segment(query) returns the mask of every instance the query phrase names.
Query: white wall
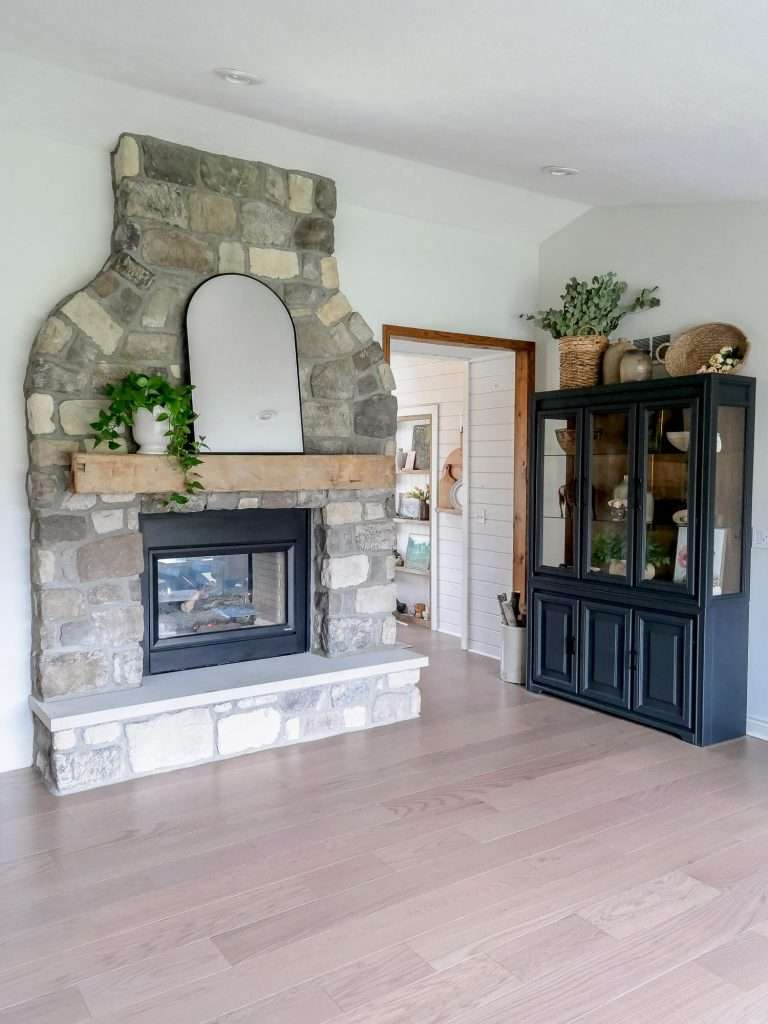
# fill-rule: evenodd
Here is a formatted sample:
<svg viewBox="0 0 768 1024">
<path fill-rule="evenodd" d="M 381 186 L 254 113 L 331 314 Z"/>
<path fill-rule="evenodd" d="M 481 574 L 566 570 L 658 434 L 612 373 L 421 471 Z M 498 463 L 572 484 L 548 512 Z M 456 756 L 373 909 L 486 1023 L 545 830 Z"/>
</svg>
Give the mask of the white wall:
<svg viewBox="0 0 768 1024">
<path fill-rule="evenodd" d="M 592 210 L 545 242 L 541 251 L 541 307 L 555 304 L 565 281 L 572 275 L 584 277 L 614 269 L 634 287 L 660 285 L 661 307 L 634 315 L 625 321 L 620 334 L 631 338 L 668 333 L 711 320 L 737 323 L 752 340 L 752 350 L 744 372 L 757 378 L 753 526 L 768 529 L 768 331 L 766 327 L 766 276 L 768 272 L 768 204 L 702 204 L 604 208 Z M 768 739 L 768 632 L 762 626 L 768 611 L 768 549 L 753 549 L 749 657 L 749 731 Z M 556 342 L 538 345 L 539 387 L 558 387 Z"/>
<path fill-rule="evenodd" d="M 430 356 L 424 357 L 392 352 L 390 363 L 397 384 L 396 393 L 400 409 L 423 405 L 437 405 L 439 429 L 438 444 L 438 479 L 448 454 L 460 445 L 460 432 L 464 408 L 467 365 L 465 361 Z M 463 578 L 462 519 L 460 515 L 437 511 L 437 495 L 433 495 L 431 510 L 437 521 L 437 614 L 436 620 L 438 631 L 460 636 L 462 631 L 462 582 Z M 398 577 L 398 597 L 409 582 L 407 578 Z M 413 529 L 410 525 L 398 527 L 398 535 L 404 535 Z M 410 601 L 410 597 L 401 595 L 401 600 Z"/>
<path fill-rule="evenodd" d="M 469 649 L 496 658 L 500 657 L 501 629 L 497 595 L 505 590 L 509 595 L 513 587 L 514 408 L 515 360 L 512 354 L 470 362 L 469 464 Z"/>
<path fill-rule="evenodd" d="M 487 333 L 520 334 L 516 313 L 531 306 L 537 289 L 538 249 L 541 240 L 583 210 L 581 206 L 382 155 L 5 54 L 0 54 L 0 222 L 3 228 L 0 262 L 3 373 L 0 377 L 0 424 L 2 439 L 0 528 L 4 552 L 0 589 L 5 636 L 0 714 L 0 770 L 27 765 L 31 754 L 31 719 L 25 705 L 29 687 L 28 525 L 24 486 L 26 462 L 22 392 L 23 371 L 34 334 L 55 302 L 90 278 L 108 255 L 112 210 L 108 155 L 120 131 L 150 134 L 206 149 L 329 175 L 339 183 L 337 246 L 344 290 L 377 332 L 384 321 Z"/>
</svg>

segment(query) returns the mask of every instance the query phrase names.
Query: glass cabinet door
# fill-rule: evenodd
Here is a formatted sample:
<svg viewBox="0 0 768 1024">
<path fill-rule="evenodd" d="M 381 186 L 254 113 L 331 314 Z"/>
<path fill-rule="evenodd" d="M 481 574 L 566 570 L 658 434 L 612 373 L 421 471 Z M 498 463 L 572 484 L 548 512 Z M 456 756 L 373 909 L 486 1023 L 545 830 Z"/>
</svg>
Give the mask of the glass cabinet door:
<svg viewBox="0 0 768 1024">
<path fill-rule="evenodd" d="M 711 594 L 715 596 L 740 593 L 742 588 L 743 517 L 746 425 L 746 407 L 721 405 L 717 407 L 716 426 L 716 438 L 713 535 L 711 539 L 712 557 Z"/>
<path fill-rule="evenodd" d="M 579 470 L 580 418 L 578 412 L 540 414 L 537 423 L 538 437 L 537 447 L 539 462 L 536 477 L 539 487 L 536 497 L 536 568 L 574 575 L 577 569 L 580 474 Z"/>
<path fill-rule="evenodd" d="M 697 405 L 693 400 L 644 408 L 641 422 L 642 478 L 637 502 L 640 524 L 639 533 L 637 583 L 656 589 L 677 589 L 681 592 L 692 593 L 695 550 L 692 540 L 697 525 L 693 520 L 694 509 L 693 494 L 696 441 Z"/>
<path fill-rule="evenodd" d="M 585 548 L 585 573 L 591 577 L 599 577 L 607 581 L 630 582 L 632 574 L 632 548 L 635 484 L 634 477 L 634 411 L 630 406 L 589 412 L 585 424 L 585 440 L 588 456 L 588 489 Z"/>
</svg>

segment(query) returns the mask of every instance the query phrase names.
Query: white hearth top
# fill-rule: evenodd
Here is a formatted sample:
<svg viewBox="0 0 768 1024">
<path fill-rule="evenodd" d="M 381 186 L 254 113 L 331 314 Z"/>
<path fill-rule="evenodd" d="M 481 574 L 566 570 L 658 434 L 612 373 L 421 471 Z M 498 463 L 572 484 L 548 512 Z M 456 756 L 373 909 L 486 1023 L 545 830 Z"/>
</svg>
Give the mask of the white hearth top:
<svg viewBox="0 0 768 1024">
<path fill-rule="evenodd" d="M 308 652 L 275 658 L 147 676 L 140 687 L 61 699 L 45 700 L 29 697 L 31 710 L 51 732 L 108 722 L 112 722 L 256 696 L 264 696 L 315 686 L 422 668 L 428 665 L 428 658 L 407 649 L 397 647 L 341 657 L 328 657 Z"/>
</svg>

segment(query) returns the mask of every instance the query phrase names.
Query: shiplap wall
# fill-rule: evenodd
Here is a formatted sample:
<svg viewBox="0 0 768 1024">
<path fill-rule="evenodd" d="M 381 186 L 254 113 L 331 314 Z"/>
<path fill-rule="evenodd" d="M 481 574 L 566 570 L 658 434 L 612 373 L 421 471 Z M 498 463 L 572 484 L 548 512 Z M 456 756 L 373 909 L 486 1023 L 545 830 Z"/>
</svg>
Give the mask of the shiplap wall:
<svg viewBox="0 0 768 1024">
<path fill-rule="evenodd" d="M 501 633 L 497 593 L 512 590 L 514 460 L 513 456 L 515 363 L 513 354 L 473 361 L 469 365 L 470 383 L 469 438 L 469 496 L 470 508 L 469 531 L 469 649 L 493 657 L 500 657 Z"/>
<path fill-rule="evenodd" d="M 439 473 L 448 454 L 459 445 L 461 418 L 464 412 L 465 384 L 468 364 L 463 361 L 430 356 L 424 357 L 394 352 L 391 356 L 391 367 L 394 373 L 399 407 L 404 410 L 411 406 L 434 405 L 439 406 L 439 430 L 438 449 Z M 462 609 L 462 520 L 460 515 L 437 512 L 437 553 L 438 591 L 437 628 L 442 632 L 461 636 Z M 400 599 L 408 601 L 410 597 L 405 595 Z"/>
</svg>

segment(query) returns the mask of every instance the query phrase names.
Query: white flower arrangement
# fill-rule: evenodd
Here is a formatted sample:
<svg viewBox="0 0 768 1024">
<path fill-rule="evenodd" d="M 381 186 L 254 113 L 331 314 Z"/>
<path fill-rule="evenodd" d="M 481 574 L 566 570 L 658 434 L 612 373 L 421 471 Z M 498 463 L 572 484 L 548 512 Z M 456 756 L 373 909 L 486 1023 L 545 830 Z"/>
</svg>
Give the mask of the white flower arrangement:
<svg viewBox="0 0 768 1024">
<path fill-rule="evenodd" d="M 716 353 L 711 356 L 707 364 L 699 368 L 698 373 L 727 373 L 734 372 L 741 364 L 742 360 L 738 351 L 735 346 L 728 345 L 723 347 Z"/>
</svg>

